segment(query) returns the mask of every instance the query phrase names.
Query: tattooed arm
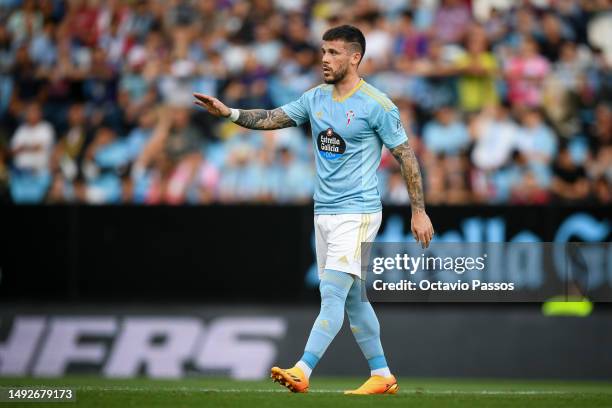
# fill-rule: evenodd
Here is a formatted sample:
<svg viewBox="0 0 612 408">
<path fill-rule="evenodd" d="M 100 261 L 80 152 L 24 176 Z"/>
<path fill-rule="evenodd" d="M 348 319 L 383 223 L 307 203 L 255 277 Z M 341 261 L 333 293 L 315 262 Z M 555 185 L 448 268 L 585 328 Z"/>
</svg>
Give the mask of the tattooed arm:
<svg viewBox="0 0 612 408">
<path fill-rule="evenodd" d="M 413 212 L 424 211 L 425 207 L 421 177 L 418 161 L 412 149 L 407 142 L 405 142 L 390 150 L 400 165 L 401 172 L 407 187 Z"/>
<path fill-rule="evenodd" d="M 283 128 L 296 126 L 296 124 L 281 108 L 277 108 L 273 110 L 253 109 L 255 110 L 239 110 L 240 114 L 239 118 L 234 122 L 246 128 L 253 129 L 262 129 L 266 130 Z"/>
<path fill-rule="evenodd" d="M 273 110 L 256 109 L 252 110 L 239 110 L 239 117 L 234 122 L 246 128 L 260 130 L 270 130 L 296 126 L 296 122 L 291 119 L 280 107 Z M 215 116 L 230 117 L 232 110 L 217 99 L 210 96 L 198 93 L 193 93 L 196 99 L 195 104 L 208 110 L 208 112 Z"/>
<path fill-rule="evenodd" d="M 400 145 L 392 149 L 391 152 L 400 165 L 401 173 L 404 179 L 410 198 L 412 213 L 411 229 L 416 240 L 420 242 L 424 248 L 428 246 L 433 236 L 434 231 L 430 220 L 425 211 L 424 197 L 423 192 L 421 175 L 417 159 L 412 149 L 406 141 Z"/>
</svg>

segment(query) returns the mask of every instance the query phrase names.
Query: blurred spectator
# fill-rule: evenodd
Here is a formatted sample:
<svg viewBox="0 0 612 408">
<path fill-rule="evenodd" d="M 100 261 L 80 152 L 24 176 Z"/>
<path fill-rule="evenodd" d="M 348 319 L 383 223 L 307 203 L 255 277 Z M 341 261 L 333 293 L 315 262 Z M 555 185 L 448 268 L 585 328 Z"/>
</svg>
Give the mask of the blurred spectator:
<svg viewBox="0 0 612 408">
<path fill-rule="evenodd" d="M 539 47 L 544 57 L 550 62 L 555 63 L 559 60 L 561 49 L 566 39 L 568 40 L 574 38 L 573 33 L 568 32 L 572 29 L 565 27 L 566 31 L 564 34 L 560 19 L 555 14 L 551 13 L 547 13 L 541 18 L 542 34 L 540 39 L 539 37 Z"/>
<path fill-rule="evenodd" d="M 499 168 L 506 164 L 511 157 L 511 155 L 517 144 L 519 134 L 517 125 L 511 118 L 507 107 L 502 105 L 498 105 L 495 107 L 487 108 L 478 116 L 473 120 L 472 129 L 476 141 L 471 156 L 472 160 L 475 166 L 483 170 L 494 170 Z"/>
<path fill-rule="evenodd" d="M 432 163 L 426 167 L 427 171 L 424 175 L 424 184 L 426 201 L 434 205 L 440 205 L 445 203 L 446 197 L 446 188 L 444 168 L 439 163 L 441 159 L 435 158 Z"/>
<path fill-rule="evenodd" d="M 612 185 L 612 109 L 609 105 L 601 104 L 597 106 L 595 113 L 595 122 L 588 130 L 590 148 L 587 160 L 586 160 L 588 172 L 593 179 L 601 180 L 602 178 Z"/>
<path fill-rule="evenodd" d="M 508 82 L 508 97 L 510 102 L 518 106 L 530 106 L 528 107 L 540 106 L 542 102 L 542 84 L 550 70 L 550 64 L 543 56 L 538 53 L 538 46 L 534 39 L 530 38 L 524 38 L 518 55 L 510 59 L 506 68 L 505 72 Z"/>
<path fill-rule="evenodd" d="M 410 202 L 405 183 L 403 176 L 401 174 L 400 169 L 394 166 L 391 171 L 388 178 L 385 193 L 382 198 L 384 202 L 394 205 L 405 205 Z"/>
<path fill-rule="evenodd" d="M 462 0 L 442 0 L 440 6 L 436 12 L 433 24 L 434 32 L 435 36 L 444 43 L 456 43 L 462 41 L 471 19 L 471 13 L 467 3 Z"/>
<path fill-rule="evenodd" d="M 587 75 L 590 56 L 589 51 L 583 48 L 579 48 L 577 44 L 568 41 L 562 45 L 560 59 L 553 67 L 553 72 L 546 80 L 544 84 L 544 109 L 548 117 L 557 131 L 566 138 L 570 137 L 580 131 L 578 112 L 579 106 L 584 103 L 590 103 L 590 92 Z"/>
<path fill-rule="evenodd" d="M 0 24 L 0 73 L 4 75 L 9 72 L 11 67 L 14 62 L 14 57 L 13 40 L 10 33 L 6 27 Z"/>
<path fill-rule="evenodd" d="M 155 18 L 151 10 L 149 9 L 147 0 L 137 0 L 132 11 L 129 15 L 125 24 L 125 31 L 132 34 L 132 35 L 136 41 L 141 42 L 145 39 L 147 34 L 151 29 L 155 21 Z M 213 3 L 213 1 L 201 1 L 200 4 L 209 3 Z M 206 27 L 212 27 L 211 25 Z M 204 7 L 202 7 L 203 11 Z"/>
<path fill-rule="evenodd" d="M 467 174 L 469 167 L 469 160 L 463 155 L 450 156 L 446 156 L 443 162 L 445 175 L 447 179 L 447 183 L 445 187 L 446 198 L 445 203 L 451 205 L 464 205 L 470 203 L 472 199 Z"/>
<path fill-rule="evenodd" d="M 314 169 L 308 126 L 265 133 L 249 131 L 190 108 L 193 91 L 215 95 L 234 108 L 274 108 L 291 101 L 321 82 L 318 52 L 321 34 L 331 26 L 347 23 L 359 26 L 369 40 L 360 75 L 387 93 L 399 107 L 411 144 L 421 161 L 427 202 L 440 204 L 495 203 L 547 204 L 551 198 L 564 203 L 590 199 L 609 204 L 612 179 L 612 57 L 610 1 L 562 1 L 484 2 L 464 0 L 376 0 L 325 2 L 282 0 L 60 1 L 10 0 L 0 10 L 0 141 L 0 197 L 7 182 L 13 199 L 18 202 L 161 203 L 268 202 L 291 203 L 311 200 Z M 409 198 L 392 157 L 386 151 L 380 170 L 380 188 L 384 201 L 405 205 Z M 21 124 L 24 115 L 37 120 Z"/>
<path fill-rule="evenodd" d="M 588 51 L 579 48 L 577 44 L 573 42 L 568 41 L 561 44 L 560 54 L 558 62 L 553 65 L 553 75 L 559 80 L 559 84 L 567 91 L 576 92 L 579 90 L 579 85 L 583 78 L 589 65 L 590 56 L 588 55 Z"/>
<path fill-rule="evenodd" d="M 395 40 L 394 51 L 399 58 L 405 58 L 409 60 L 414 60 L 425 56 L 427 51 L 427 45 L 428 41 L 426 35 L 418 30 L 415 26 L 413 20 L 413 13 L 409 11 L 405 11 L 398 23 L 398 31 Z"/>
<path fill-rule="evenodd" d="M 25 42 L 29 38 L 33 37 L 42 29 L 43 23 L 43 15 L 38 8 L 35 0 L 24 0 L 21 8 L 14 11 L 9 18 L 7 23 L 7 27 L 16 43 L 20 44 Z"/>
<path fill-rule="evenodd" d="M 363 30 L 366 41 L 366 52 L 364 56 L 364 62 L 369 62 L 377 69 L 386 69 L 390 62 L 390 58 L 393 45 L 393 39 L 390 28 L 383 16 L 376 12 L 373 12 L 366 16 L 362 22 Z"/>
<path fill-rule="evenodd" d="M 121 166 L 122 162 L 121 153 L 114 148 L 117 136 L 111 128 L 107 127 L 100 127 L 96 132 L 92 141 L 86 149 L 83 163 L 84 183 L 84 194 L 78 198 L 92 204 L 113 203 L 120 203 L 122 195 L 122 189 L 120 177 Z"/>
<path fill-rule="evenodd" d="M 472 201 L 467 171 L 469 166 L 466 158 L 462 155 L 447 156 L 440 154 L 429 158 L 426 172 L 424 176 L 424 180 L 426 200 L 432 204 L 463 205 Z M 396 187 L 399 191 L 399 179 L 396 183 Z"/>
<path fill-rule="evenodd" d="M 539 110 L 535 109 L 524 111 L 521 118 L 521 127 L 519 127 L 517 138 L 517 147 L 520 153 L 524 155 L 532 171 L 534 171 L 540 185 L 546 186 L 550 186 L 551 169 L 551 165 L 557 152 L 557 139 L 554 133 L 545 123 Z"/>
<path fill-rule="evenodd" d="M 498 100 L 498 94 L 496 88 L 495 77 L 498 67 L 495 57 L 487 51 L 487 41 L 485 32 L 480 28 L 475 28 L 470 33 L 467 40 L 467 52 L 455 62 L 458 72 L 460 76 L 458 86 L 460 107 L 465 111 L 470 112 L 479 110 L 488 105 L 496 104 Z"/>
<path fill-rule="evenodd" d="M 221 202 L 230 203 L 248 202 L 249 201 L 257 202 L 262 200 L 262 190 L 261 180 L 257 179 L 257 170 L 258 164 L 254 161 L 250 161 L 250 157 L 256 157 L 256 150 L 252 147 L 246 144 L 242 144 L 235 147 L 228 155 L 227 160 L 224 166 L 219 183 L 219 198 Z"/>
<path fill-rule="evenodd" d="M 424 57 L 413 60 L 406 58 L 400 58 L 397 62 L 398 68 L 403 70 L 416 77 L 417 79 L 412 90 L 412 98 L 418 103 L 419 107 L 428 113 L 432 113 L 436 110 L 444 106 L 454 105 L 456 101 L 455 80 L 454 78 L 455 70 L 454 64 L 444 54 L 443 45 L 438 41 L 429 41 L 427 54 Z"/>
<path fill-rule="evenodd" d="M 63 178 L 71 182 L 81 175 L 81 167 L 85 152 L 92 138 L 91 130 L 86 118 L 84 105 L 80 104 L 73 104 L 68 111 L 68 130 L 60 139 L 55 148 L 53 170 L 60 170 Z"/>
<path fill-rule="evenodd" d="M 277 152 L 277 178 L 274 196 L 275 200 L 281 203 L 301 203 L 308 202 L 311 198 L 314 191 L 314 172 L 308 165 L 298 160 L 293 152 L 288 147 L 281 147 Z"/>
<path fill-rule="evenodd" d="M 543 185 L 541 178 L 536 173 L 532 165 L 527 156 L 519 151 L 515 151 L 510 162 L 506 165 L 491 174 L 490 181 L 492 189 L 489 192 L 489 200 L 496 202 L 504 202 L 508 201 L 518 204 L 544 204 L 549 201 L 548 187 Z"/>
<path fill-rule="evenodd" d="M 253 49 L 254 56 L 257 60 L 258 64 L 268 69 L 275 67 L 279 60 L 282 48 L 282 44 L 278 39 L 272 29 L 273 28 L 264 23 L 258 25 L 255 29 L 255 43 Z"/>
<path fill-rule="evenodd" d="M 423 132 L 423 138 L 425 146 L 431 153 L 457 154 L 466 149 L 470 141 L 467 128 L 457 115 L 456 111 L 452 108 L 447 106 L 442 108 L 436 112 L 435 119 L 425 125 Z"/>
<path fill-rule="evenodd" d="M 187 193 L 201 163 L 201 154 L 202 142 L 197 131 L 191 124 L 190 112 L 188 108 L 179 106 L 161 112 L 159 120 L 149 140 L 142 153 L 136 162 L 134 177 L 144 191 L 142 199 L 148 203 L 163 203 L 178 204 L 184 202 L 187 198 Z M 151 166 L 151 172 L 147 171 Z"/>
<path fill-rule="evenodd" d="M 490 15 L 484 23 L 484 29 L 487 37 L 493 45 L 503 41 L 504 37 L 508 34 L 508 27 L 506 23 L 506 16 L 499 10 L 494 8 L 490 11 Z"/>
<path fill-rule="evenodd" d="M 6 137 L 0 133 L 0 203 L 4 204 L 10 201 L 9 184 L 10 173 L 7 164 L 9 153 Z"/>
<path fill-rule="evenodd" d="M 546 205 L 550 200 L 550 195 L 546 188 L 542 187 L 539 183 L 535 175 L 532 171 L 526 170 L 513 186 L 510 201 L 514 204 L 537 205 Z"/>
<path fill-rule="evenodd" d="M 40 106 L 36 103 L 31 103 L 25 113 L 25 121 L 17 129 L 11 140 L 11 154 L 13 158 L 13 171 L 11 175 L 11 190 L 14 201 L 19 203 L 26 202 L 35 203 L 43 200 L 50 182 L 50 161 L 55 135 L 54 130 L 50 123 L 43 120 Z"/>
<path fill-rule="evenodd" d="M 612 205 L 612 182 L 608 179 L 603 176 L 596 180 L 594 188 L 594 194 L 597 201 L 602 204 L 608 205 Z"/>
<path fill-rule="evenodd" d="M 560 150 L 553 169 L 554 174 L 551 189 L 555 197 L 563 201 L 577 202 L 586 200 L 589 194 L 589 183 L 586 177 L 585 169 L 580 165 L 576 165 L 573 161 L 569 149 L 565 147 Z"/>
<path fill-rule="evenodd" d="M 30 56 L 33 62 L 44 68 L 49 68 L 56 63 L 57 54 L 56 39 L 56 27 L 54 22 L 50 21 L 45 21 L 42 31 L 33 36 L 32 40 L 30 43 L 29 50 Z"/>
<path fill-rule="evenodd" d="M 502 41 L 503 44 L 510 47 L 512 51 L 517 51 L 519 49 L 526 39 L 530 39 L 539 32 L 539 30 L 536 17 L 531 8 L 525 7 L 518 7 L 511 19 L 511 29 Z"/>
</svg>

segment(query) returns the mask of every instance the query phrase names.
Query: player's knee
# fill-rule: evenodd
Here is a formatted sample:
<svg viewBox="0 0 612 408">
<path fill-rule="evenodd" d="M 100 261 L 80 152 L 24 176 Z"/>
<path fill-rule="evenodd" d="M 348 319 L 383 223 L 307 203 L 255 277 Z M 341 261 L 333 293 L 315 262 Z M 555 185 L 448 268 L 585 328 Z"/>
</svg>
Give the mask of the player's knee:
<svg viewBox="0 0 612 408">
<path fill-rule="evenodd" d="M 380 335 L 380 325 L 376 315 L 372 307 L 369 302 L 365 302 L 350 300 L 352 301 L 347 301 L 347 311 L 352 332 L 358 337 L 369 338 Z"/>
<path fill-rule="evenodd" d="M 343 307 L 346 299 L 346 292 L 340 288 L 332 284 L 325 281 L 322 281 L 320 285 L 320 291 L 322 304 L 341 304 Z"/>
<path fill-rule="evenodd" d="M 320 289 L 321 293 L 321 308 L 320 313 L 317 319 L 316 327 L 329 335 L 334 336 L 341 328 L 344 318 L 344 297 L 341 291 L 331 285 L 321 285 Z"/>
</svg>

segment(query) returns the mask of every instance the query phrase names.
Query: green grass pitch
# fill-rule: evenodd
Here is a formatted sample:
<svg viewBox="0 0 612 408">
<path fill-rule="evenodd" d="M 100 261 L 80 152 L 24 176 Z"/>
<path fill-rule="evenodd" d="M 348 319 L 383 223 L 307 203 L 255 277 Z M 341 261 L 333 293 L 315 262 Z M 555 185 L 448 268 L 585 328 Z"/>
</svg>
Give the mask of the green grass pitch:
<svg viewBox="0 0 612 408">
<path fill-rule="evenodd" d="M 0 378 L 0 388 L 45 386 L 70 387 L 76 391 L 77 403 L 0 403 L 0 408 L 12 406 L 34 407 L 38 406 L 53 407 L 190 407 L 331 407 L 336 408 L 351 407 L 451 407 L 455 408 L 494 407 L 535 407 L 539 408 L 588 407 L 612 407 L 612 383 L 598 382 L 530 381 L 470 380 L 451 380 L 399 378 L 400 390 L 397 395 L 369 396 L 343 396 L 342 390 L 356 387 L 366 378 L 313 378 L 309 394 L 292 394 L 270 381 L 234 381 L 226 379 L 203 377 L 180 380 L 120 379 L 104 379 L 96 377 L 68 377 L 60 379 L 38 379 Z"/>
</svg>

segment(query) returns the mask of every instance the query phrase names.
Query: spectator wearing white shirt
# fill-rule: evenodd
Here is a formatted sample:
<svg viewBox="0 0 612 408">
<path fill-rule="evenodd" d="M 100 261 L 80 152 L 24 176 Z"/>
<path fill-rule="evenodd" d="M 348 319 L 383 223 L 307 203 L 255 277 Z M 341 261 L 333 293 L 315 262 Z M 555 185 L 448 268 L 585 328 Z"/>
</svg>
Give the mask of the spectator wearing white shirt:
<svg viewBox="0 0 612 408">
<path fill-rule="evenodd" d="M 13 171 L 11 175 L 11 193 L 15 202 L 41 202 L 44 198 L 50 182 L 50 174 L 49 169 L 51 155 L 55 137 L 53 127 L 47 122 L 43 120 L 40 105 L 33 103 L 26 109 L 25 122 L 18 127 L 11 141 L 11 152 L 13 159 Z"/>
<path fill-rule="evenodd" d="M 475 120 L 473 128 L 475 135 L 476 142 L 471 154 L 472 161 L 476 167 L 482 170 L 494 170 L 499 168 L 508 163 L 517 144 L 518 132 L 518 125 L 510 118 L 507 106 L 500 105 L 485 109 Z"/>
<path fill-rule="evenodd" d="M 11 141 L 11 147 L 13 158 L 13 163 L 15 168 L 22 171 L 40 173 L 48 171 L 51 154 L 55 136 L 53 127 L 47 122 L 43 120 L 40 106 L 34 102 L 27 108 L 25 117 L 26 121 L 18 127 Z"/>
</svg>

